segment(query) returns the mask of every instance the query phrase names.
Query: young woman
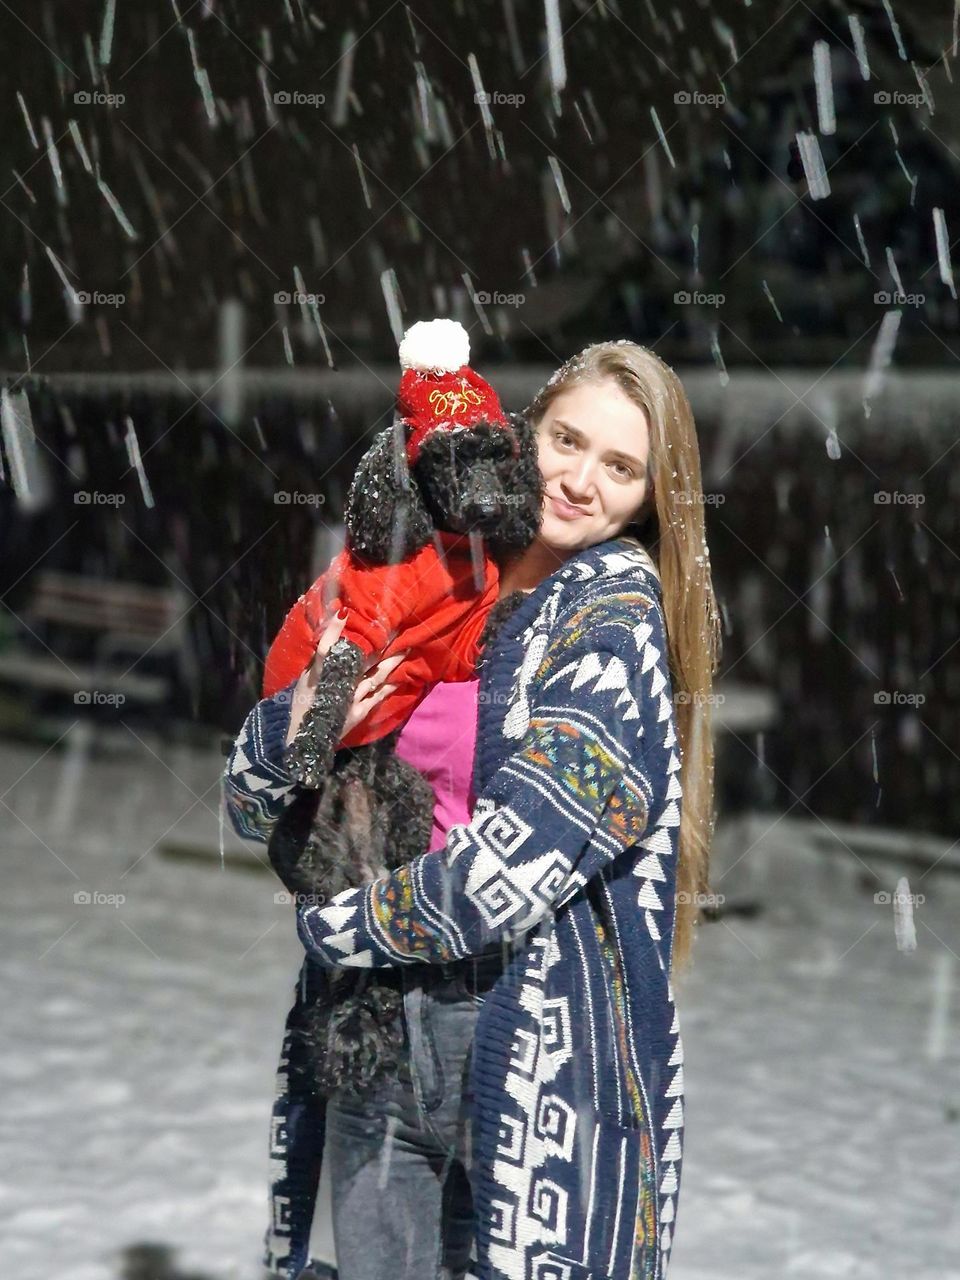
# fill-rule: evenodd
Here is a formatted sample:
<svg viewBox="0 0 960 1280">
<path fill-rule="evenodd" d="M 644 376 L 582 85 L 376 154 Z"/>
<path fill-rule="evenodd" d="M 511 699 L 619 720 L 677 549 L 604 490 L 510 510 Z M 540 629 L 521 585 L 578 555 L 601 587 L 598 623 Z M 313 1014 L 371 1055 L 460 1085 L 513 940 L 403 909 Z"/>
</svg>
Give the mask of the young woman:
<svg viewBox="0 0 960 1280">
<path fill-rule="evenodd" d="M 452 686 L 434 688 L 408 723 L 407 757 L 424 769 L 449 803 L 427 854 L 378 881 L 298 911 L 298 930 L 308 953 L 288 1027 L 274 1119 L 274 1218 L 267 1242 L 267 1265 L 292 1280 L 305 1261 L 321 1151 L 328 1141 L 340 1280 L 465 1276 L 472 1234 L 482 1280 L 665 1276 L 679 1191 L 683 1120 L 682 1047 L 671 979 L 690 958 L 699 892 L 705 892 L 712 821 L 712 749 L 707 715 L 721 639 L 703 526 L 699 457 L 690 405 L 674 372 L 645 348 L 626 342 L 592 345 L 559 369 L 530 405 L 546 492 L 541 532 L 531 547 L 501 570 L 501 597 L 521 593 L 484 653 L 471 714 L 469 687 L 458 686 L 456 712 L 444 700 Z M 318 1100 L 292 1078 L 293 1028 L 314 984 L 335 965 L 396 969 L 404 988 L 410 1070 L 372 1096 Z M 294 793 L 279 764 L 337 633 L 334 623 L 318 646 L 318 663 L 282 695 L 257 705 L 243 728 L 226 773 L 227 803 L 237 830 L 263 838 Z M 389 663 L 359 682 L 352 715 L 359 719 L 384 692 Z M 459 749 L 446 756 L 453 724 L 460 733 Z"/>
</svg>

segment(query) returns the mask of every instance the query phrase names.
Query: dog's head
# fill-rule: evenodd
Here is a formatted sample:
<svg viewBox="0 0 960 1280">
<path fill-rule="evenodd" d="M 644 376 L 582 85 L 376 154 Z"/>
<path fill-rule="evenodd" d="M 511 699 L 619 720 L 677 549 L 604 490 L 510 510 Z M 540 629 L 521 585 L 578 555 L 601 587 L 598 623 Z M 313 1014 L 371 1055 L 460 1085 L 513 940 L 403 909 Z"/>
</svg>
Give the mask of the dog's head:
<svg viewBox="0 0 960 1280">
<path fill-rule="evenodd" d="M 415 463 L 408 466 L 404 425 L 399 421 L 379 435 L 360 463 L 348 495 L 345 517 L 348 545 L 352 552 L 374 564 L 397 563 L 428 544 L 435 529 L 452 533 L 480 533 L 493 557 L 528 547 L 540 527 L 544 494 L 533 429 L 523 415 L 511 415 L 507 425 L 480 421 L 468 427 L 432 430 L 422 441 Z"/>
</svg>

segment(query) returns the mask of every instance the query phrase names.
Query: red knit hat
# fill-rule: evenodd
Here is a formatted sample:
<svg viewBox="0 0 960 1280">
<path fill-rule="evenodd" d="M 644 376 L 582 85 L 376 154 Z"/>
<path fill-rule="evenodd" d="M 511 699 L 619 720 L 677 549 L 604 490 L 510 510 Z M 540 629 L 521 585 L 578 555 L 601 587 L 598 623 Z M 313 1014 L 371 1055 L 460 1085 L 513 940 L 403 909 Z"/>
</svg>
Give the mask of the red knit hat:
<svg viewBox="0 0 960 1280">
<path fill-rule="evenodd" d="M 494 389 L 469 366 L 469 335 L 460 323 L 446 319 L 417 322 L 406 332 L 399 348 L 400 363 L 403 370 L 398 395 L 398 414 L 410 430 L 406 446 L 409 465 L 415 464 L 425 435 L 436 428 L 451 429 L 462 426 L 470 426 L 481 420 L 505 426 L 510 425 Z"/>
</svg>

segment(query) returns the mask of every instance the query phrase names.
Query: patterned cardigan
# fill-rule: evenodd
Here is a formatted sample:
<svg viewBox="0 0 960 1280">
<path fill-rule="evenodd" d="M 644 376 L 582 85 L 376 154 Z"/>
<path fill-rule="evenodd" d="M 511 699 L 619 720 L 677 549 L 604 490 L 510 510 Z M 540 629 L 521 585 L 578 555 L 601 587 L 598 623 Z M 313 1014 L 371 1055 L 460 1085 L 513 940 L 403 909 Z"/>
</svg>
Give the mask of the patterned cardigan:
<svg viewBox="0 0 960 1280">
<path fill-rule="evenodd" d="M 683 1118 L 683 1050 L 669 973 L 675 915 L 675 877 L 681 807 L 680 762 L 659 579 L 650 555 L 632 539 L 620 537 L 577 554 L 536 587 L 504 622 L 481 662 L 473 818 L 449 830 L 447 845 L 364 887 L 343 892 L 324 906 L 298 907 L 298 929 L 307 953 L 281 1056 L 271 1153 L 277 1165 L 266 1261 L 276 1274 L 294 1280 L 306 1258 L 323 1142 L 324 1109 L 291 1059 L 296 1043 L 291 1033 L 312 990 L 331 966 L 373 967 L 458 962 L 500 948 L 506 966 L 478 1012 L 471 1071 L 478 1280 L 661 1280 L 666 1276 L 679 1191 Z M 238 831 L 262 840 L 294 792 L 279 766 L 288 713 L 267 699 L 253 710 L 238 738 L 225 775 L 226 806 Z"/>
</svg>

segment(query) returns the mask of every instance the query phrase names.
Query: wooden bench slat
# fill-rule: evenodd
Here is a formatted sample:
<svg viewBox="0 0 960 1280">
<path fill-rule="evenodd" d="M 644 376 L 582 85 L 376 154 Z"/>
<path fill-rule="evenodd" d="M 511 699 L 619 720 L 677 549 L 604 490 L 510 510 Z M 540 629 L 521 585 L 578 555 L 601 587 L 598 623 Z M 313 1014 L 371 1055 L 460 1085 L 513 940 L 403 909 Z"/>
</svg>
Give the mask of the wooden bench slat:
<svg viewBox="0 0 960 1280">
<path fill-rule="evenodd" d="M 168 682 L 164 677 L 143 675 L 133 672 L 126 674 L 97 670 L 93 667 L 71 663 L 67 666 L 53 657 L 27 655 L 22 653 L 1 653 L 0 658 L 0 679 L 53 690 L 94 691 L 101 693 L 121 693 L 141 701 L 161 701 L 166 695 Z"/>
</svg>

